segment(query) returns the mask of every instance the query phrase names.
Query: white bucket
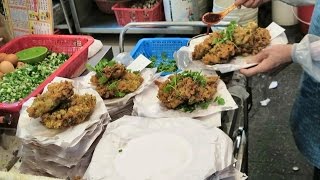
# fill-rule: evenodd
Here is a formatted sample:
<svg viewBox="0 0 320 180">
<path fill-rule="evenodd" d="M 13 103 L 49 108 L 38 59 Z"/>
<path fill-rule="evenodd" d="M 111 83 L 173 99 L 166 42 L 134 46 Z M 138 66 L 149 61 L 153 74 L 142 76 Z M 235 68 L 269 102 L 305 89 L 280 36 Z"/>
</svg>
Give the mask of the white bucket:
<svg viewBox="0 0 320 180">
<path fill-rule="evenodd" d="M 236 21 L 238 24 L 243 25 L 244 25 L 251 21 L 258 22 L 258 8 L 247 8 L 242 6 L 241 9 L 236 9 L 230 12 L 221 22 L 224 23 L 229 23 L 232 21 Z M 234 3 L 234 0 L 214 0 L 213 3 L 213 7 L 212 12 L 220 12 L 224 10 L 228 7 Z M 213 26 L 212 30 L 216 30 L 218 28 L 214 28 Z"/>
<path fill-rule="evenodd" d="M 165 17 L 166 21 L 196 21 L 200 20 L 203 14 L 207 12 L 208 6 L 209 5 L 207 0 L 187 0 L 189 1 L 183 0 L 163 0 L 164 9 Z"/>
<path fill-rule="evenodd" d="M 283 2 L 276 0 L 274 1 L 272 1 L 272 20 L 276 23 L 283 26 L 289 26 L 293 25 L 298 24 L 298 21 L 296 17 L 295 18 L 295 14 L 297 14 L 297 8 L 295 7 L 293 7 Z"/>
</svg>

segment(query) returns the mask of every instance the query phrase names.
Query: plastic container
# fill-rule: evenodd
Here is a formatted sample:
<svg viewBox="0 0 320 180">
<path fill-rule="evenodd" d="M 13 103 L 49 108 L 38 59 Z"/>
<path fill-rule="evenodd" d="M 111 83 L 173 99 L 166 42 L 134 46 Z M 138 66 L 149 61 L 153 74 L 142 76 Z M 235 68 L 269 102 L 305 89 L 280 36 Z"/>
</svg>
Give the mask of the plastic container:
<svg viewBox="0 0 320 180">
<path fill-rule="evenodd" d="M 112 6 L 116 4 L 116 1 L 111 2 L 107 0 L 95 0 L 96 3 L 100 11 L 101 11 L 107 14 L 114 14 L 114 11 L 112 10 Z"/>
<path fill-rule="evenodd" d="M 124 26 L 129 23 L 132 22 L 143 22 L 160 21 L 164 20 L 163 2 L 160 0 L 160 1 L 156 3 L 153 7 L 149 9 L 129 8 L 128 8 L 130 3 L 116 3 L 112 8 L 115 14 L 117 21 L 120 26 Z"/>
<path fill-rule="evenodd" d="M 300 23 L 300 29 L 302 33 L 307 34 L 308 32 L 309 26 L 311 19 L 312 14 L 314 9 L 314 5 L 309 5 L 311 6 L 299 6 L 298 9 L 298 16 Z"/>
<path fill-rule="evenodd" d="M 12 40 L 2 47 L 1 46 L 0 53 L 15 53 L 24 49 L 36 46 L 43 46 L 54 52 L 61 53 L 66 53 L 70 55 L 69 59 L 65 62 L 56 70 L 45 80 L 32 92 L 26 97 L 24 99 L 14 103 L 0 103 L 0 115 L 4 113 L 12 113 L 16 115 L 21 110 L 22 104 L 30 98 L 35 96 L 41 93 L 46 85 L 50 82 L 57 76 L 63 77 L 70 78 L 76 77 L 82 74 L 85 69 L 85 64 L 88 59 L 88 48 L 94 40 L 92 37 L 88 36 L 66 35 L 27 35 Z"/>
<path fill-rule="evenodd" d="M 177 51 L 183 46 L 187 46 L 188 42 L 189 42 L 190 38 L 144 38 L 140 40 L 139 40 L 135 47 L 133 49 L 130 54 L 134 59 L 138 57 L 142 53 L 145 57 L 150 58 L 154 55 L 157 59 L 155 64 L 158 65 L 162 60 L 162 54 L 165 53 L 168 59 L 174 59 L 173 54 Z M 171 73 L 165 72 L 164 72 L 160 74 L 162 75 L 166 75 Z"/>
<path fill-rule="evenodd" d="M 158 60 L 161 59 L 161 54 L 165 52 L 168 58 L 173 58 L 173 54 L 183 46 L 187 46 L 188 42 L 191 38 L 143 38 L 142 40 L 141 38 L 133 49 L 130 54 L 134 59 L 138 57 L 141 54 L 148 58 L 153 57 L 151 56 L 156 56 Z"/>
<path fill-rule="evenodd" d="M 293 25 L 298 24 L 298 20 L 296 19 L 295 15 L 297 12 L 297 8 L 289 5 L 283 2 L 276 0 L 274 1 L 272 1 L 272 20 L 276 23 L 283 26 L 289 26 Z"/>
</svg>

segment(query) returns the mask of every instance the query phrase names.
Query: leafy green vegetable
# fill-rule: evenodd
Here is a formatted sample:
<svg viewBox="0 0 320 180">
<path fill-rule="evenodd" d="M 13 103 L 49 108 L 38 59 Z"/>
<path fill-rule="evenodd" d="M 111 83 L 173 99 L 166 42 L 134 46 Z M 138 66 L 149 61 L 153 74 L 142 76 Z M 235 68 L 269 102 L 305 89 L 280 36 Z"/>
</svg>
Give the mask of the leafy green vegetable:
<svg viewBox="0 0 320 180">
<path fill-rule="evenodd" d="M 62 64 L 70 57 L 66 54 L 56 53 L 51 53 L 42 61 L 36 64 L 30 65 L 32 64 L 28 64 L 10 73 L 5 74 L 0 82 L 0 102 L 7 102 L 12 103 L 24 98 L 34 90 L 49 76 Z"/>
<path fill-rule="evenodd" d="M 146 67 L 150 68 L 154 68 L 157 67 L 157 72 L 174 72 L 178 70 L 178 68 L 174 59 L 169 59 L 167 54 L 166 52 L 162 52 L 161 55 L 161 62 L 157 63 L 157 57 L 155 56 L 151 56 L 150 59 L 151 63 Z"/>
<path fill-rule="evenodd" d="M 224 105 L 225 103 L 225 101 L 222 97 L 218 96 L 214 99 L 214 102 L 217 102 L 219 106 L 220 105 Z"/>
<path fill-rule="evenodd" d="M 235 21 L 231 21 L 229 25 L 228 24 L 227 28 L 220 32 L 221 38 L 217 38 L 213 39 L 212 44 L 212 45 L 216 45 L 221 43 L 225 43 L 227 41 L 231 41 L 233 40 L 233 36 L 235 29 L 237 26 L 236 22 Z"/>
<path fill-rule="evenodd" d="M 104 72 L 103 71 L 105 67 L 111 67 L 115 65 L 116 63 L 117 65 L 116 61 L 113 60 L 103 59 L 101 60 L 100 60 L 96 66 L 91 66 L 90 64 L 86 64 L 86 66 L 88 70 L 96 72 L 96 74 L 99 80 L 99 83 L 104 84 L 108 81 L 108 78 L 104 76 Z"/>
<path fill-rule="evenodd" d="M 115 93 L 115 96 L 118 97 L 123 97 L 127 94 L 126 93 L 118 91 L 118 92 Z"/>
<path fill-rule="evenodd" d="M 168 59 L 167 53 L 166 52 L 162 52 L 161 55 L 161 57 L 164 61 L 164 59 Z"/>
<path fill-rule="evenodd" d="M 151 63 L 146 67 L 148 68 L 152 68 L 156 67 L 156 65 L 157 57 L 155 56 L 151 56 L 150 59 Z"/>
<path fill-rule="evenodd" d="M 118 81 L 116 80 L 112 82 L 108 85 L 108 89 L 111 90 L 115 90 L 116 89 L 118 85 Z"/>
<path fill-rule="evenodd" d="M 199 72 L 185 71 L 181 73 L 181 75 L 183 78 L 187 77 L 191 77 L 191 78 L 202 86 L 205 86 L 206 84 L 206 79 L 204 75 L 201 75 L 201 72 Z"/>
</svg>

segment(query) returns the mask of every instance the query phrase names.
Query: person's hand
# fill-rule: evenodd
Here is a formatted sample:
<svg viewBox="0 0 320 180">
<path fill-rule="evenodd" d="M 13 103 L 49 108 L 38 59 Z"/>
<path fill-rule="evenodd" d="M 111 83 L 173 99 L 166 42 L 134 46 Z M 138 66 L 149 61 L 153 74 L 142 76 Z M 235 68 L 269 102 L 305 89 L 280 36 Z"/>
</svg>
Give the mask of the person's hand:
<svg viewBox="0 0 320 180">
<path fill-rule="evenodd" d="M 273 45 L 262 50 L 261 52 L 254 56 L 252 58 L 248 63 L 258 63 L 258 65 L 247 69 L 241 69 L 240 72 L 246 76 L 251 76 L 256 74 L 270 71 L 275 68 L 282 64 L 287 63 L 292 61 L 291 57 L 292 45 Z"/>
<path fill-rule="evenodd" d="M 268 0 L 236 0 L 235 3 L 235 5 L 240 6 L 242 5 L 248 8 L 255 8 L 259 6 L 265 2 L 270 1 Z"/>
</svg>

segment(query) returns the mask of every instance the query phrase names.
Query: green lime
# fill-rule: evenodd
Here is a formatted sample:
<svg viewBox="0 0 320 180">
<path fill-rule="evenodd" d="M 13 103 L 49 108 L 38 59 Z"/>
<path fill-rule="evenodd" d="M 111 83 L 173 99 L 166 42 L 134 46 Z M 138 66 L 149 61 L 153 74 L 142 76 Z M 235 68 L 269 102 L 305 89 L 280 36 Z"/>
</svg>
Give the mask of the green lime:
<svg viewBox="0 0 320 180">
<path fill-rule="evenodd" d="M 47 55 L 48 49 L 45 47 L 40 46 L 38 47 L 34 47 L 26 49 L 23 50 L 16 53 L 17 57 L 18 55 L 18 60 L 22 62 L 30 64 L 34 64 L 39 62 L 43 60 L 44 60 Z"/>
</svg>

